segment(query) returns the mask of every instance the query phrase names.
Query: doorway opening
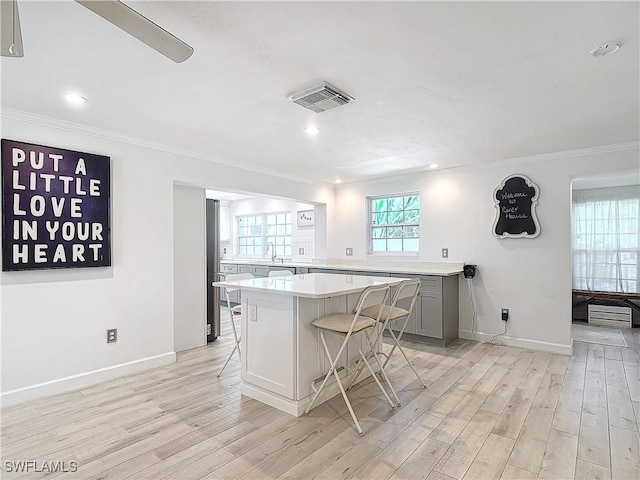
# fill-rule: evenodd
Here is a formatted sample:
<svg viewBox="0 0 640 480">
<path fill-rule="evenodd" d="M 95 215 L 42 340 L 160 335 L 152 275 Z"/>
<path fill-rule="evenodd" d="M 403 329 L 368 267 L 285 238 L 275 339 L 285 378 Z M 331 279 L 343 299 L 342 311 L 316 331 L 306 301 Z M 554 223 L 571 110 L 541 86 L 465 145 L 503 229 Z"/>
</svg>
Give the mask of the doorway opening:
<svg viewBox="0 0 640 480">
<path fill-rule="evenodd" d="M 231 330 L 225 328 L 225 319 L 229 318 L 225 296 L 221 295 L 220 288 L 212 286 L 213 281 L 224 279 L 225 275 L 249 273 L 255 277 L 268 277 L 273 270 L 287 270 L 293 273 L 305 273 L 314 260 L 326 257 L 326 205 L 310 203 L 291 199 L 234 191 L 206 190 L 208 208 L 216 214 L 207 215 L 207 327 L 211 332 L 207 339 L 208 344 Z M 234 308 L 240 301 L 237 290 L 230 295 L 231 304 Z"/>
<path fill-rule="evenodd" d="M 640 173 L 636 171 L 625 171 L 615 173 L 573 180 L 571 189 L 572 293 L 572 327 L 571 337 L 574 342 L 594 343 L 614 347 L 638 347 L 640 319 Z"/>
</svg>

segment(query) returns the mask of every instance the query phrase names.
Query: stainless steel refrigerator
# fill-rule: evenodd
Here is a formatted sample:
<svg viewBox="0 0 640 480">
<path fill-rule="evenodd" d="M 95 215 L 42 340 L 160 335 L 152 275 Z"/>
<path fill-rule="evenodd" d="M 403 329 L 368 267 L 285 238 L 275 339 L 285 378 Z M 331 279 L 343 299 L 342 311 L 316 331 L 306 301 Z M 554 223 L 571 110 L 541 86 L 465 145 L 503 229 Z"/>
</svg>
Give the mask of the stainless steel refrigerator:
<svg viewBox="0 0 640 480">
<path fill-rule="evenodd" d="M 206 199 L 206 246 L 207 268 L 207 284 L 206 288 L 207 294 L 207 343 L 215 341 L 220 334 L 220 289 L 212 286 L 212 282 L 219 280 L 220 264 L 220 227 L 219 223 L 220 213 L 220 200 Z"/>
</svg>

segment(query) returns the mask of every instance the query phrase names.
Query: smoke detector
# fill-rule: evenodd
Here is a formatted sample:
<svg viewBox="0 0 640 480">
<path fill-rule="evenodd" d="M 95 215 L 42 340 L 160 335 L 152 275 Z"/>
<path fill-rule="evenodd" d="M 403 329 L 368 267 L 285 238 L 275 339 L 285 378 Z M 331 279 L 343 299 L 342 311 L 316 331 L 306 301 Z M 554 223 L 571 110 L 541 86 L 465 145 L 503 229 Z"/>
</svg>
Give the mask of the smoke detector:
<svg viewBox="0 0 640 480">
<path fill-rule="evenodd" d="M 608 42 L 598 46 L 591 50 L 590 54 L 595 57 L 601 57 L 612 54 L 616 52 L 620 49 L 621 45 L 619 42 Z"/>
<path fill-rule="evenodd" d="M 323 112 L 349 103 L 355 99 L 342 91 L 324 82 L 317 85 L 308 88 L 303 91 L 290 95 L 288 99 L 301 106 L 317 113 Z"/>
</svg>

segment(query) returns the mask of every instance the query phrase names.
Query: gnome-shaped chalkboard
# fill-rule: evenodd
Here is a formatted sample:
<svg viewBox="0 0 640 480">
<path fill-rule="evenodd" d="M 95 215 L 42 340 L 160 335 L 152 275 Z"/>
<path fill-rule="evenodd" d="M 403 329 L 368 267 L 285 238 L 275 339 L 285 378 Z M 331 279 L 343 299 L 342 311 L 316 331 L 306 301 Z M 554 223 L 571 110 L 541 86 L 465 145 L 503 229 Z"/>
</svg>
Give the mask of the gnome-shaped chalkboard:
<svg viewBox="0 0 640 480">
<path fill-rule="evenodd" d="M 494 191 L 494 205 L 496 209 L 496 216 L 493 232 L 497 238 L 532 238 L 538 236 L 540 232 L 540 226 L 537 219 L 535 209 L 538 200 L 539 192 L 538 187 L 525 176 L 521 175 L 513 175 L 506 178 Z"/>
</svg>

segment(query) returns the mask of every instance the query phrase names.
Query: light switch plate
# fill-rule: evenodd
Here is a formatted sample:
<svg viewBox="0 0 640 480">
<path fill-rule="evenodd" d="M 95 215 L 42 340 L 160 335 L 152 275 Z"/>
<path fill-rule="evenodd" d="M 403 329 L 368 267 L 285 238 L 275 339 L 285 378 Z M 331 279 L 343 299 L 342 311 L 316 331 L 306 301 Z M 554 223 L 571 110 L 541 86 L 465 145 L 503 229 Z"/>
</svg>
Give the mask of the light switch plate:
<svg viewBox="0 0 640 480">
<path fill-rule="evenodd" d="M 348 247 L 350 248 L 346 248 L 346 256 L 353 256 L 353 248 L 352 248 Z"/>
</svg>

